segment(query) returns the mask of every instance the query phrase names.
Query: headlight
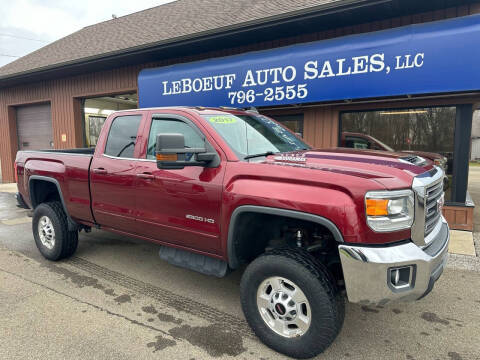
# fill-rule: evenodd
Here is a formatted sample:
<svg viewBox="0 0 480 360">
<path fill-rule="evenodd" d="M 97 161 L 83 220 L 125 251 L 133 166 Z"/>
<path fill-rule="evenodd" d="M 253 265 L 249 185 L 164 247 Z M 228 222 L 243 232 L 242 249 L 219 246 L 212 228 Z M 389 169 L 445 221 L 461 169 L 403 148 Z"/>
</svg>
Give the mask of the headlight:
<svg viewBox="0 0 480 360">
<path fill-rule="evenodd" d="M 414 218 L 414 196 L 412 190 L 398 190 L 394 191 L 371 191 L 366 193 L 365 200 L 367 223 L 371 229 L 377 232 L 388 232 L 407 229 L 412 226 Z"/>
<path fill-rule="evenodd" d="M 445 157 L 441 157 L 443 158 L 437 159 L 434 160 L 434 164 L 441 167 L 441 168 L 445 170 L 445 167 L 447 160 Z"/>
</svg>

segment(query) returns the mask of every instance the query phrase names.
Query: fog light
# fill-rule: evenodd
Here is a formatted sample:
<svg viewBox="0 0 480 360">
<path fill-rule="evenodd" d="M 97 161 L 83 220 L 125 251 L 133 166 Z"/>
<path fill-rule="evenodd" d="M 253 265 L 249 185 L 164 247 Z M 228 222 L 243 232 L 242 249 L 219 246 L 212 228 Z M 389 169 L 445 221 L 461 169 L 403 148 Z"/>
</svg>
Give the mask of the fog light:
<svg viewBox="0 0 480 360">
<path fill-rule="evenodd" d="M 389 282 L 389 286 L 396 290 L 411 288 L 413 287 L 414 271 L 414 266 L 404 266 L 400 267 L 390 268 L 388 276 Z"/>
</svg>

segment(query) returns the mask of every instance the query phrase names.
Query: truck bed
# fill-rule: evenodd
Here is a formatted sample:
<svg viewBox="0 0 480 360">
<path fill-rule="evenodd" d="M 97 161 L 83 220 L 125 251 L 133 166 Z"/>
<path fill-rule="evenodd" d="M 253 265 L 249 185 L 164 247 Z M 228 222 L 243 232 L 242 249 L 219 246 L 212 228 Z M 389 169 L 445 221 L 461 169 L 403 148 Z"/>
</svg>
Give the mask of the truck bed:
<svg viewBox="0 0 480 360">
<path fill-rule="evenodd" d="M 63 199 L 68 212 L 72 219 L 85 222 L 93 222 L 90 204 L 89 170 L 95 148 L 77 148 L 75 149 L 50 150 L 28 151 L 19 151 L 16 158 L 18 179 L 18 188 L 19 192 L 26 201 L 27 205 L 31 206 L 30 195 L 30 182 L 43 177 L 54 178 L 60 188 Z"/>
</svg>

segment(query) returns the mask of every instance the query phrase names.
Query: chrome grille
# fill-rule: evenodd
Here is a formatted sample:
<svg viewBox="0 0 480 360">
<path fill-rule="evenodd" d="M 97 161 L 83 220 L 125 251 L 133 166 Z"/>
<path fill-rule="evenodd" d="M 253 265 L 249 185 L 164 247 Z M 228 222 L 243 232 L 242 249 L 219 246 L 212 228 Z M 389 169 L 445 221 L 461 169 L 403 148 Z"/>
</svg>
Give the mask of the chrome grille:
<svg viewBox="0 0 480 360">
<path fill-rule="evenodd" d="M 438 182 L 426 188 L 425 195 L 425 235 L 428 235 L 434 228 L 437 223 L 440 219 L 441 215 L 441 211 L 439 205 L 439 201 L 443 195 L 443 180 Z"/>
<path fill-rule="evenodd" d="M 414 243 L 421 247 L 428 246 L 432 240 L 431 236 L 442 217 L 437 204 L 437 201 L 442 198 L 443 192 L 443 183 L 444 173 L 442 169 L 436 166 L 434 168 L 424 173 L 417 176 L 413 179 L 412 188 L 415 193 L 415 219 L 411 231 L 411 238 Z"/>
</svg>

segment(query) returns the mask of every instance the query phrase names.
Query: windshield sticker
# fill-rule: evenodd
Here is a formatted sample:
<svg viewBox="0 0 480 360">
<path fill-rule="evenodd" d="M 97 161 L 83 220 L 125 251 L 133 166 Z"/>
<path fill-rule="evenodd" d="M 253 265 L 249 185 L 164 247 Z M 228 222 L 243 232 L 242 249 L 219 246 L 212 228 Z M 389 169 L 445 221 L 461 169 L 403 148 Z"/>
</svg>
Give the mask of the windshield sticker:
<svg viewBox="0 0 480 360">
<path fill-rule="evenodd" d="M 212 117 L 208 120 L 212 123 L 219 124 L 230 124 L 238 122 L 236 121 L 238 120 L 234 117 L 224 116 L 215 116 L 213 117 Z"/>
</svg>

